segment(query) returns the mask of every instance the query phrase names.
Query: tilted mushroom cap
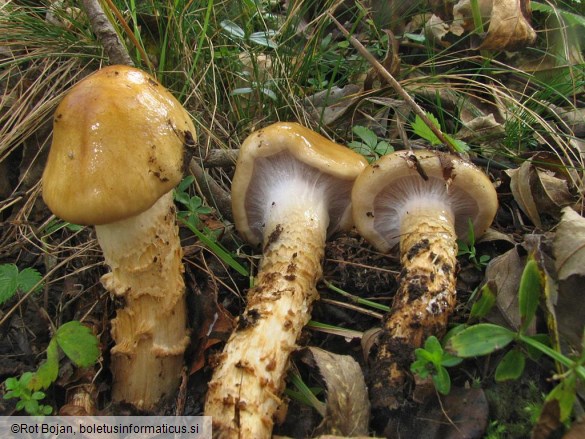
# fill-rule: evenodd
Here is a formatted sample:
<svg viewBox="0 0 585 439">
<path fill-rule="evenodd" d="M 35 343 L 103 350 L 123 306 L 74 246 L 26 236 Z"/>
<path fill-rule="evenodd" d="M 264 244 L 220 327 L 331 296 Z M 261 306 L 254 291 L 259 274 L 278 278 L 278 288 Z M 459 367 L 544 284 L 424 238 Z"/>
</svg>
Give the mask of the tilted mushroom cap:
<svg viewBox="0 0 585 439">
<path fill-rule="evenodd" d="M 369 166 L 358 178 L 354 185 L 352 196 L 354 222 L 360 233 L 380 251 L 387 252 L 400 240 L 400 223 L 406 209 L 416 203 L 420 206 L 447 206 L 446 211 L 450 211 L 455 224 L 455 230 L 460 239 L 466 240 L 468 232 L 468 220 L 471 219 L 476 237 L 481 236 L 490 226 L 495 216 L 498 204 L 496 191 L 489 179 L 479 168 L 468 162 L 452 155 L 427 151 L 399 151 L 385 156 Z"/>
<path fill-rule="evenodd" d="M 232 183 L 232 202 L 235 224 L 239 232 L 252 244 L 259 244 L 263 237 L 264 216 L 271 202 L 268 193 L 275 184 L 290 181 L 299 176 L 314 183 L 315 190 L 322 190 L 328 198 L 330 222 L 328 232 L 346 228 L 351 225 L 351 188 L 354 180 L 368 164 L 362 156 L 343 146 L 335 143 L 315 132 L 296 123 L 276 123 L 251 134 L 242 144 L 237 162 L 236 171 Z"/>
<path fill-rule="evenodd" d="M 189 115 L 173 95 L 154 79 L 143 71 L 128 66 L 109 66 L 90 75 L 74 86 L 56 109 L 51 149 L 43 176 L 43 199 L 55 215 L 69 222 L 90 225 L 106 224 L 133 216 L 146 210 L 181 180 L 183 161 L 183 145 L 193 141 L 195 130 Z"/>
</svg>

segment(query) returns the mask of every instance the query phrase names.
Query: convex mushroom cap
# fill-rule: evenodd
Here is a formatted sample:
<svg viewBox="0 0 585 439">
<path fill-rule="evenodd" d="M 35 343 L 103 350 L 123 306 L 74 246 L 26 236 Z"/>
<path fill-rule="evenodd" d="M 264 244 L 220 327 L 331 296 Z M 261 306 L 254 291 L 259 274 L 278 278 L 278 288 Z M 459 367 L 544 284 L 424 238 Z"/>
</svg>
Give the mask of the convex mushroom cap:
<svg viewBox="0 0 585 439">
<path fill-rule="evenodd" d="M 352 194 L 354 222 L 360 233 L 380 251 L 387 252 L 400 240 L 400 226 L 403 219 L 410 209 L 430 208 L 434 207 L 454 223 L 456 233 L 460 239 L 466 240 L 468 233 L 468 220 L 472 221 L 476 238 L 480 236 L 490 227 L 496 213 L 498 204 L 496 191 L 489 179 L 479 168 L 464 160 L 453 155 L 429 151 L 399 151 L 385 156 L 369 166 L 356 180 Z"/>
<path fill-rule="evenodd" d="M 246 240 L 255 245 L 262 242 L 267 213 L 275 202 L 274 187 L 292 185 L 296 179 L 313 182 L 314 190 L 323 191 L 328 201 L 329 222 L 328 233 L 351 227 L 351 188 L 354 180 L 367 165 L 367 161 L 361 156 L 348 148 L 333 142 L 315 132 L 296 123 L 283 122 L 274 124 L 252 133 L 241 146 L 235 174 L 232 183 L 232 201 L 234 218 L 237 229 Z"/>
<path fill-rule="evenodd" d="M 87 225 L 100 225 L 128 218 L 148 209 L 163 195 L 176 186 L 182 177 L 183 157 L 183 145 L 193 141 L 195 130 L 189 115 L 171 93 L 149 75 L 136 68 L 116 65 L 104 68 L 87 77 L 72 88 L 57 108 L 54 120 L 53 140 L 43 177 L 43 199 L 55 215 L 67 221 Z"/>
</svg>

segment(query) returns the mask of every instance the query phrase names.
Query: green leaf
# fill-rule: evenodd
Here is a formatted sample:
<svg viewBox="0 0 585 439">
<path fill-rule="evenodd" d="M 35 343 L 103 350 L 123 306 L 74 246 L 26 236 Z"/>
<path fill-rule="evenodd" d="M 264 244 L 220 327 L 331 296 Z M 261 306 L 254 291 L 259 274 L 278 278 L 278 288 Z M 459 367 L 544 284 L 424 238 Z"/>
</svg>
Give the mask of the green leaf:
<svg viewBox="0 0 585 439">
<path fill-rule="evenodd" d="M 538 264 L 532 255 L 528 259 L 520 280 L 519 293 L 519 309 L 522 321 L 520 332 L 524 332 L 530 324 L 536 313 L 543 285 L 543 278 Z"/>
<path fill-rule="evenodd" d="M 0 305 L 1 305 L 13 297 L 17 290 L 18 286 L 18 267 L 14 264 L 4 264 L 0 266 Z"/>
<path fill-rule="evenodd" d="M 425 349 L 421 348 L 417 348 L 416 350 L 415 348 L 415 355 L 418 360 L 423 361 L 427 363 L 433 363 L 434 358 L 434 354 Z"/>
<path fill-rule="evenodd" d="M 437 374 L 434 374 L 432 378 L 436 389 L 440 393 L 444 395 L 448 395 L 450 391 L 451 383 L 449 374 L 447 370 L 443 367 L 439 367 Z"/>
<path fill-rule="evenodd" d="M 251 42 L 262 46 L 267 47 L 274 49 L 278 49 L 278 45 L 271 38 L 276 35 L 276 31 L 270 30 L 268 31 L 261 31 L 252 33 L 249 38 Z"/>
<path fill-rule="evenodd" d="M 394 148 L 386 141 L 381 141 L 375 146 L 374 151 L 377 155 L 382 156 L 383 156 L 390 153 L 394 151 Z"/>
<path fill-rule="evenodd" d="M 28 293 L 35 285 L 40 284 L 35 288 L 35 292 L 40 290 L 43 285 L 39 283 L 42 278 L 41 274 L 36 270 L 32 268 L 26 268 L 19 272 L 18 267 L 14 264 L 4 264 L 0 266 L 0 305 L 12 298 L 17 291 Z"/>
<path fill-rule="evenodd" d="M 45 398 L 46 396 L 46 394 L 44 392 L 40 391 L 35 391 L 31 396 L 31 398 L 37 400 L 41 400 Z"/>
<path fill-rule="evenodd" d="M 92 333 L 90 329 L 82 324 L 78 321 L 72 321 L 64 324 L 56 331 L 55 338 L 59 346 L 71 361 L 78 367 L 86 367 L 96 363 L 100 355 L 97 337 Z"/>
<path fill-rule="evenodd" d="M 414 133 L 431 143 L 431 145 L 437 145 L 442 143 L 429 127 L 425 123 L 417 114 L 415 121 L 411 124 Z M 440 125 L 438 119 L 434 115 L 430 113 L 426 113 L 427 117 L 430 119 L 434 126 L 440 130 Z"/>
<path fill-rule="evenodd" d="M 545 401 L 549 401 L 555 399 L 559 402 L 560 410 L 560 421 L 563 422 L 569 418 L 573 410 L 576 394 L 576 377 L 572 373 L 563 380 L 546 396 Z"/>
<path fill-rule="evenodd" d="M 197 237 L 200 240 L 217 256 L 227 264 L 234 269 L 239 273 L 244 276 L 248 276 L 249 274 L 248 270 L 244 267 L 232 257 L 230 253 L 226 250 L 217 242 L 211 239 L 198 230 L 194 225 L 187 221 L 182 221 Z"/>
<path fill-rule="evenodd" d="M 237 88 L 232 90 L 230 93 L 231 96 L 235 96 L 240 95 L 249 94 L 253 92 L 253 89 L 250 87 L 240 87 L 242 88 Z"/>
<path fill-rule="evenodd" d="M 444 352 L 441 361 L 441 365 L 445 367 L 450 367 L 455 366 L 459 364 L 463 361 L 463 358 L 460 358 L 456 356 L 450 354 L 446 352 Z"/>
<path fill-rule="evenodd" d="M 472 306 L 470 313 L 470 318 L 480 319 L 485 317 L 492 309 L 496 302 L 496 296 L 489 286 L 489 284 L 485 284 L 480 291 L 480 296 L 476 302 Z"/>
<path fill-rule="evenodd" d="M 19 290 L 26 293 L 30 291 L 36 286 L 33 292 L 38 292 L 42 287 L 42 283 L 40 283 L 42 276 L 38 271 L 32 268 L 26 268 L 18 274 L 17 282 Z"/>
<path fill-rule="evenodd" d="M 59 364 L 59 356 L 57 343 L 53 337 L 46 351 L 47 358 L 40 366 L 27 384 L 28 388 L 34 391 L 37 391 L 41 389 L 46 389 L 58 378 Z"/>
<path fill-rule="evenodd" d="M 433 363 L 431 363 L 425 359 L 421 358 L 413 362 L 410 367 L 411 372 L 415 374 L 420 376 L 423 379 L 427 377 L 431 371 L 428 365 Z"/>
<path fill-rule="evenodd" d="M 506 346 L 515 339 L 515 333 L 503 327 L 492 324 L 485 323 L 471 326 L 467 328 L 450 338 L 446 347 L 448 351 L 459 357 L 467 358 L 485 355 L 493 352 Z"/>
<path fill-rule="evenodd" d="M 518 379 L 523 373 L 525 365 L 525 354 L 516 349 L 513 349 L 506 353 L 506 354 L 499 363 L 495 372 L 495 377 L 496 381 L 500 382 L 514 380 Z"/>
<path fill-rule="evenodd" d="M 373 131 L 366 127 L 358 125 L 355 125 L 352 129 L 353 133 L 357 135 L 371 150 L 375 149 L 378 143 L 378 137 Z"/>
<path fill-rule="evenodd" d="M 24 401 L 24 409 L 28 414 L 33 415 L 34 415 L 38 414 L 39 406 L 39 404 L 37 400 L 31 400 L 33 399 Z"/>
<path fill-rule="evenodd" d="M 452 145 L 456 152 L 463 153 L 469 151 L 470 148 L 468 144 L 462 140 L 456 139 L 449 135 L 444 133 L 445 134 L 443 134 L 446 140 Z"/>
<path fill-rule="evenodd" d="M 10 377 L 5 380 L 4 384 L 7 390 L 15 390 L 19 388 L 19 380 L 15 377 Z"/>
<path fill-rule="evenodd" d="M 404 36 L 412 41 L 419 43 L 424 43 L 426 39 L 426 36 L 422 34 L 417 34 L 406 32 L 405 31 Z"/>
<path fill-rule="evenodd" d="M 195 177 L 192 175 L 188 175 L 179 183 L 175 189 L 175 195 L 178 193 L 184 193 L 189 186 L 195 181 Z"/>
<path fill-rule="evenodd" d="M 438 353 L 439 355 L 438 357 L 434 355 L 433 356 L 434 358 L 438 358 L 440 359 L 440 354 L 444 353 L 443 352 L 443 349 L 439 341 L 436 336 L 429 336 L 426 340 L 424 344 L 424 349 L 433 354 Z"/>
<path fill-rule="evenodd" d="M 232 37 L 242 40 L 245 36 L 245 33 L 243 29 L 238 25 L 232 21 L 230 20 L 224 20 L 220 22 L 220 25 L 224 31 Z"/>
<path fill-rule="evenodd" d="M 545 12 L 553 14 L 558 14 L 571 25 L 576 25 L 585 26 L 585 18 L 581 15 L 576 14 L 566 11 L 560 9 L 545 3 L 531 2 L 531 9 L 534 11 Z"/>
<path fill-rule="evenodd" d="M 18 398 L 19 396 L 18 392 L 12 391 L 8 391 L 4 394 L 3 399 L 7 399 Z"/>
<path fill-rule="evenodd" d="M 28 390 L 28 385 L 31 380 L 32 380 L 34 376 L 34 372 L 27 372 L 23 373 L 18 381 L 18 386 L 21 388 L 27 388 Z"/>
</svg>

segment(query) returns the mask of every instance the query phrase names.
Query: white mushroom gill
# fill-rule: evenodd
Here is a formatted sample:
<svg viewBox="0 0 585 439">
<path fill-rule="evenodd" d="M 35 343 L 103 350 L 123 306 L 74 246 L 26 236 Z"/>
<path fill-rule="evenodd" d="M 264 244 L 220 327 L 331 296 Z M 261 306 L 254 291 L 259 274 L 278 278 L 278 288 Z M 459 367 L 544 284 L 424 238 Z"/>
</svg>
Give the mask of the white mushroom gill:
<svg viewBox="0 0 585 439">
<path fill-rule="evenodd" d="M 382 190 L 375 198 L 375 216 L 374 223 L 375 227 L 386 240 L 390 249 L 399 242 L 403 227 L 402 222 L 407 215 L 422 214 L 423 210 L 435 215 L 441 212 L 452 221 L 458 234 L 464 236 L 468 226 L 468 219 L 474 220 L 474 214 L 477 210 L 477 201 L 461 191 L 450 191 L 444 179 L 440 178 L 430 177 L 426 180 L 417 175 L 415 179 L 411 176 L 399 179 L 393 185 Z"/>
<path fill-rule="evenodd" d="M 287 152 L 283 152 L 273 156 L 256 159 L 253 175 L 246 199 L 246 209 L 250 226 L 260 242 L 265 234 L 268 217 L 275 214 L 282 209 L 286 209 L 290 203 L 295 203 L 299 209 L 324 209 L 329 214 L 325 230 L 331 233 L 337 230 L 338 224 L 344 219 L 342 213 L 347 209 L 351 195 L 352 181 L 339 179 L 325 174 L 318 170 L 298 161 Z"/>
</svg>

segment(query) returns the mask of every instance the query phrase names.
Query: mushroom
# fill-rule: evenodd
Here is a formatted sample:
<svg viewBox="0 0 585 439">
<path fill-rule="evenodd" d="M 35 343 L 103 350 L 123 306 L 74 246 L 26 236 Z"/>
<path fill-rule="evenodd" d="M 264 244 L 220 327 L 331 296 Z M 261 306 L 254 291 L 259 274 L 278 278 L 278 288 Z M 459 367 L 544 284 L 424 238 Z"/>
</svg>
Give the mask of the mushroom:
<svg viewBox="0 0 585 439">
<path fill-rule="evenodd" d="M 176 223 L 172 191 L 182 177 L 184 144 L 193 142 L 195 130 L 189 115 L 173 95 L 154 79 L 140 70 L 125 66 L 110 66 L 93 73 L 71 88 L 55 111 L 53 139 L 43 176 L 43 199 L 55 215 L 72 223 L 95 226 L 97 238 L 110 272 L 102 276 L 102 284 L 114 295 L 119 306 L 111 330 L 115 345 L 111 351 L 111 367 L 113 375 L 112 400 L 128 402 L 141 409 L 152 410 L 159 401 L 173 395 L 178 386 L 183 362 L 183 354 L 189 341 L 186 325 L 186 306 L 181 247 Z"/>
<path fill-rule="evenodd" d="M 247 305 L 217 362 L 206 399 L 205 414 L 212 416 L 214 428 L 222 438 L 267 438 L 271 436 L 273 416 L 278 408 L 291 353 L 296 347 L 298 337 L 309 319 L 312 305 L 317 298 L 316 283 L 323 273 L 321 265 L 327 234 L 351 226 L 350 198 L 353 181 L 368 163 L 362 156 L 295 123 L 276 123 L 253 133 L 242 143 L 232 184 L 233 213 L 237 230 L 252 245 L 262 244 L 263 256 L 254 286 L 248 291 Z"/>
<path fill-rule="evenodd" d="M 471 219 L 476 238 L 481 236 L 493 221 L 497 208 L 497 194 L 488 177 L 475 166 L 453 155 L 427 151 L 399 151 L 385 156 L 369 166 L 356 180 L 352 193 L 352 203 L 354 222 L 360 234 L 380 251 L 387 253 L 399 242 L 401 269 L 399 288 L 394 298 L 391 311 L 385 317 L 377 354 L 371 373 L 370 389 L 373 409 L 396 409 L 402 401 L 406 377 L 416 349 L 431 335 L 441 336 L 445 331 L 448 319 L 456 304 L 457 237 L 466 240 Z"/>
</svg>

